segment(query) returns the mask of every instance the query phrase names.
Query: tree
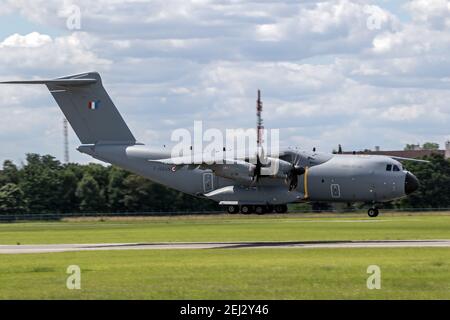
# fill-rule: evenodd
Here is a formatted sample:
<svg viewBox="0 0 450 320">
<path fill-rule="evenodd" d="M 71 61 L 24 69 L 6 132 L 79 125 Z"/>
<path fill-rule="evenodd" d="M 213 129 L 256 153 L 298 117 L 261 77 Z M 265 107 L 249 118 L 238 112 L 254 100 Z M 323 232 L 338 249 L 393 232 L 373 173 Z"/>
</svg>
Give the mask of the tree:
<svg viewBox="0 0 450 320">
<path fill-rule="evenodd" d="M 440 144 L 431 142 L 427 142 L 423 144 L 422 148 L 425 150 L 439 150 L 439 145 Z"/>
<path fill-rule="evenodd" d="M 121 169 L 112 166 L 109 172 L 108 195 L 108 199 L 109 209 L 114 212 L 117 212 L 125 210 L 124 197 L 124 181 L 129 174 L 125 171 Z"/>
<path fill-rule="evenodd" d="M 412 194 L 396 203 L 397 207 L 410 208 L 435 208 L 450 207 L 450 161 L 445 159 L 442 155 L 436 154 L 424 158 L 432 163 L 405 162 L 405 167 L 414 174 L 416 175 L 419 180 L 419 189 Z"/>
<path fill-rule="evenodd" d="M 9 186 L 3 194 L 2 202 L 4 208 L 17 208 L 24 212 L 37 213 L 51 213 L 89 211 L 93 212 L 146 211 L 190 211 L 217 210 L 218 206 L 215 202 L 190 196 L 153 182 L 143 177 L 132 174 L 118 167 L 95 164 L 82 165 L 73 163 L 63 164 L 50 155 L 27 154 L 25 164 L 18 168 L 13 162 L 6 160 L 0 173 L 0 188 L 9 183 L 15 184 L 19 191 Z M 17 197 L 18 205 L 14 205 L 12 197 Z"/>
<path fill-rule="evenodd" d="M 9 183 L 0 188 L 0 213 L 13 213 L 24 212 L 26 208 L 25 209 L 24 193 L 17 184 Z"/>
<path fill-rule="evenodd" d="M 60 176 L 61 164 L 53 157 L 48 155 L 42 156 L 35 154 L 27 154 L 26 158 L 27 162 L 23 167 L 21 171 L 21 177 L 19 185 L 26 196 L 29 211 L 33 213 L 52 212 L 58 211 L 60 206 L 60 190 L 62 190 Z"/>
<path fill-rule="evenodd" d="M 416 150 L 420 149 L 427 150 L 439 150 L 439 144 L 437 143 L 431 142 L 427 142 L 423 144 L 422 147 L 418 144 L 407 144 L 404 149 L 405 150 L 407 151 L 412 150 Z"/>
<path fill-rule="evenodd" d="M 17 167 L 13 162 L 9 160 L 5 160 L 3 164 L 3 168 L 0 175 L 0 185 L 4 185 L 8 183 L 11 183 L 18 184 L 19 180 L 19 171 Z"/>
<path fill-rule="evenodd" d="M 151 193 L 151 182 L 143 177 L 131 174 L 123 181 L 123 202 L 125 207 L 127 211 L 153 211 L 157 207 L 154 200 L 159 196 Z"/>
<path fill-rule="evenodd" d="M 61 188 L 59 191 L 60 193 L 59 210 L 64 213 L 73 212 L 77 212 L 79 209 L 79 199 L 76 194 L 77 189 L 78 185 L 78 179 L 76 175 L 71 169 L 66 167 L 62 170 L 60 174 Z"/>
<path fill-rule="evenodd" d="M 87 165 L 83 166 L 83 172 L 88 174 L 92 176 L 97 183 L 99 188 L 100 195 L 104 200 L 99 210 L 104 211 L 108 211 L 108 193 L 109 175 L 109 171 L 112 166 L 105 166 L 98 164 L 94 164 L 92 163 Z"/>
<path fill-rule="evenodd" d="M 80 210 L 86 212 L 88 211 L 93 212 L 98 212 L 104 205 L 104 199 L 101 194 L 99 186 L 95 179 L 88 173 L 85 173 L 82 179 L 78 184 L 76 192 L 76 196 L 80 199 Z"/>
<path fill-rule="evenodd" d="M 405 151 L 416 150 L 421 146 L 419 144 L 415 145 L 416 144 L 407 144 L 404 149 Z"/>
</svg>

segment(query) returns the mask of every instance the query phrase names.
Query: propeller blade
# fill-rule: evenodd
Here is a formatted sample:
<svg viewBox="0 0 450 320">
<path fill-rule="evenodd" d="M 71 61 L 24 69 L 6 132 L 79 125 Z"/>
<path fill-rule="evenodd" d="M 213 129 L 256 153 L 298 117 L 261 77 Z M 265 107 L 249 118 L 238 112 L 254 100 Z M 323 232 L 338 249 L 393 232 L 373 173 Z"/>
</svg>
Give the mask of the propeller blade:
<svg viewBox="0 0 450 320">
<path fill-rule="evenodd" d="M 299 165 L 300 155 L 296 152 L 294 156 L 293 157 L 292 163 L 292 167 L 288 174 L 287 175 L 286 182 L 289 186 L 289 191 L 292 191 L 297 188 L 298 184 L 298 176 L 302 175 L 306 172 L 305 168 L 304 168 Z"/>
<path fill-rule="evenodd" d="M 298 175 L 294 174 L 293 175 L 289 185 L 289 191 L 292 191 L 297 188 L 298 184 Z"/>
<path fill-rule="evenodd" d="M 257 162 L 254 170 L 253 177 L 254 182 L 258 182 L 259 179 L 261 174 L 261 169 L 262 165 L 259 156 L 259 154 L 257 154 Z"/>
</svg>

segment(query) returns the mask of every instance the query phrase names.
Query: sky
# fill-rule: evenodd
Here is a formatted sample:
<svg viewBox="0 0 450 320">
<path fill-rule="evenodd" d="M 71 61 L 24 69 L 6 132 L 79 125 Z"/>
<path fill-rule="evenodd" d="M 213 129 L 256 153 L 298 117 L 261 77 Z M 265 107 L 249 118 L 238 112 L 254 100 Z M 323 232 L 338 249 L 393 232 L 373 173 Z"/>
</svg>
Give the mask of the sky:
<svg viewBox="0 0 450 320">
<path fill-rule="evenodd" d="M 50 78 L 96 70 L 102 75 L 103 83 L 130 128 L 139 141 L 153 147 L 172 144 L 171 133 L 178 128 L 192 129 L 195 121 L 203 121 L 204 128 L 252 128 L 255 124 L 255 102 L 257 89 L 262 89 L 265 127 L 280 129 L 281 145 L 331 152 L 339 143 L 347 150 L 373 149 L 377 145 L 383 150 L 401 149 L 408 143 L 438 142 L 442 148 L 450 133 L 450 0 L 409 0 L 403 1 L 371 0 L 288 0 L 284 1 L 196 0 L 156 1 L 130 0 L 65 1 L 57 0 L 0 0 L 0 81 L 24 79 Z M 0 161 L 7 159 L 22 163 L 26 153 L 50 154 L 63 160 L 63 116 L 45 86 L 23 86 L 1 85 L 0 90 Z M 79 141 L 70 129 L 70 157 L 73 162 L 88 163 L 91 158 L 76 151 Z"/>
</svg>

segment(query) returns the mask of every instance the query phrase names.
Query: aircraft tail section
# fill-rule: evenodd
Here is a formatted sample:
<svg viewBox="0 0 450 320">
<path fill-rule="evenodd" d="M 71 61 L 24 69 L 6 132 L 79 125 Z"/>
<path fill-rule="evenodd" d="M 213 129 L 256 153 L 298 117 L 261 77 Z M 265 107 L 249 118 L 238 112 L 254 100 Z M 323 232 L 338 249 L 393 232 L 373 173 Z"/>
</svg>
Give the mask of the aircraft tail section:
<svg viewBox="0 0 450 320">
<path fill-rule="evenodd" d="M 103 86 L 100 75 L 96 72 L 91 72 L 50 80 L 15 81 L 5 82 L 3 83 L 18 84 L 45 84 L 61 109 L 80 140 L 84 144 L 109 143 L 134 144 L 136 140 L 120 114 Z"/>
</svg>

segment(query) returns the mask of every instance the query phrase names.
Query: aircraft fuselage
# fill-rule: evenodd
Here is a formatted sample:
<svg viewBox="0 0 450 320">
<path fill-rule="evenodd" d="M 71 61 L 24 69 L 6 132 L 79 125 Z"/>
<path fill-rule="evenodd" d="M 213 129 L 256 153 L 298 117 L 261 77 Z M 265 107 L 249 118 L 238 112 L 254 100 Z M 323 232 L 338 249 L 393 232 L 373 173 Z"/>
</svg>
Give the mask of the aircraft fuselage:
<svg viewBox="0 0 450 320">
<path fill-rule="evenodd" d="M 291 191 L 287 191 L 285 180 L 263 177 L 255 184 L 247 185 L 216 175 L 213 170 L 192 169 L 186 166 L 179 168 L 166 164 L 150 162 L 150 160 L 170 157 L 170 153 L 165 150 L 153 150 L 142 145 L 98 145 L 80 146 L 78 150 L 95 158 L 118 166 L 169 187 L 191 195 L 205 197 L 224 204 L 282 204 L 306 201 L 341 202 L 385 202 L 403 197 L 415 190 L 418 186 L 413 186 L 417 180 L 412 174 L 405 170 L 399 162 L 387 156 L 363 155 L 339 155 L 300 151 L 298 155 L 306 168 L 305 174 L 300 177 L 297 188 Z M 408 180 L 411 187 L 405 187 Z"/>
</svg>

